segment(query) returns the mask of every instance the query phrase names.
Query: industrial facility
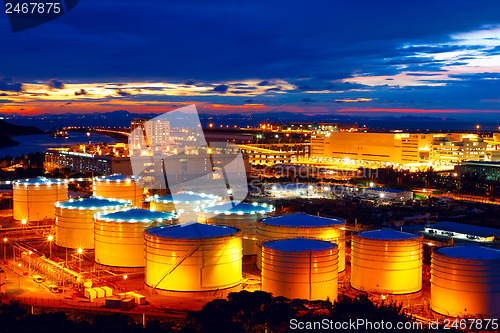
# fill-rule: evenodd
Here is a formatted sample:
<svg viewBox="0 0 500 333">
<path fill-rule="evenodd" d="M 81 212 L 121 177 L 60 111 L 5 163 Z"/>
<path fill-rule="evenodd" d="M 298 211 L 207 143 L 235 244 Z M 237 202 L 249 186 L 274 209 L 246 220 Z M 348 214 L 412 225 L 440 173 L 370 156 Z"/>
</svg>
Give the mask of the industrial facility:
<svg viewBox="0 0 500 333">
<path fill-rule="evenodd" d="M 14 219 L 20 221 L 24 224 L 34 221 L 41 221 L 45 219 L 55 219 L 55 213 L 53 207 L 56 202 L 68 199 L 68 185 L 67 181 L 50 179 L 41 177 L 33 179 L 18 180 L 13 182 L 13 213 Z"/>
<path fill-rule="evenodd" d="M 299 298 L 311 300 L 325 300 L 336 301 L 338 293 L 338 248 L 336 244 L 324 241 L 312 239 L 297 238 L 271 241 L 262 244 L 262 290 L 269 292 L 276 296 L 283 296 L 292 299 Z"/>
<path fill-rule="evenodd" d="M 234 228 L 195 223 L 187 225 L 162 226 L 149 229 L 144 232 L 146 270 L 145 283 L 150 289 L 160 293 L 169 294 L 175 293 L 180 296 L 186 296 L 236 287 L 242 283 L 242 249 L 241 232 Z"/>
<path fill-rule="evenodd" d="M 270 214 L 274 211 L 274 207 L 265 203 L 264 204 L 252 203 L 239 203 L 227 202 L 219 205 L 202 208 L 199 217 L 198 221 L 203 223 L 228 226 L 240 229 L 242 231 L 243 239 L 243 255 L 256 255 L 258 252 L 256 234 L 257 220 Z"/>
<path fill-rule="evenodd" d="M 144 267 L 144 238 L 143 234 L 145 229 L 161 225 L 170 225 L 178 222 L 177 215 L 172 213 L 157 212 L 138 208 L 133 208 L 110 213 L 96 213 L 94 227 L 95 253 L 95 263 L 106 267 L 111 270 L 125 271 Z"/>
<path fill-rule="evenodd" d="M 407 294 L 419 292 L 422 287 L 422 275 L 423 257 L 422 236 L 387 229 L 361 232 L 352 235 L 351 250 L 351 285 L 355 289 L 378 294 Z"/>
<path fill-rule="evenodd" d="M 93 195 L 97 197 L 120 199 L 131 201 L 133 206 L 140 207 L 142 206 L 144 190 L 133 176 L 125 176 L 118 174 L 112 174 L 114 175 L 93 178 Z"/>
<path fill-rule="evenodd" d="M 331 242 L 338 245 L 338 265 L 339 273 L 345 271 L 345 234 L 346 220 L 339 218 L 328 218 L 303 214 L 291 214 L 264 219 L 258 222 L 256 232 L 257 234 L 259 250 L 262 242 L 279 239 L 296 238 L 309 238 L 318 239 Z M 261 264 L 261 251 L 258 251 L 256 265 L 260 270 Z"/>
<path fill-rule="evenodd" d="M 119 210 L 131 205 L 131 201 L 93 197 L 91 198 L 75 200 L 71 199 L 67 201 L 55 203 L 55 240 L 57 245 L 63 247 L 77 249 L 94 249 L 94 214 L 101 212 L 110 212 Z"/>
<path fill-rule="evenodd" d="M 439 248 L 432 251 L 431 268 L 431 305 L 433 310 L 447 316 L 473 316 L 494 317 L 500 315 L 500 250 L 478 246 L 456 246 Z"/>
</svg>

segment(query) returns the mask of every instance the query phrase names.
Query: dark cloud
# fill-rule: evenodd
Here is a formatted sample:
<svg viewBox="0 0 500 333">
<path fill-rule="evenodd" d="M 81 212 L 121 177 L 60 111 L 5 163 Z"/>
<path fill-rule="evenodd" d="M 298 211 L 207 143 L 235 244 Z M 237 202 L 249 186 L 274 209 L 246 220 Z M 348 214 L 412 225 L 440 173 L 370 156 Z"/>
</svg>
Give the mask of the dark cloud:
<svg viewBox="0 0 500 333">
<path fill-rule="evenodd" d="M 183 82 L 184 85 L 192 86 L 190 85 L 195 85 L 196 83 L 194 80 L 190 79 Z"/>
<path fill-rule="evenodd" d="M 118 95 L 123 97 L 131 95 L 130 93 L 124 90 L 120 89 L 116 91 L 116 95 L 117 93 Z"/>
<path fill-rule="evenodd" d="M 224 84 L 220 84 L 222 85 L 218 85 L 212 89 L 214 90 L 212 91 L 223 93 L 227 92 L 229 88 L 229 86 Z"/>
<path fill-rule="evenodd" d="M 63 82 L 59 80 L 55 79 L 51 79 L 47 81 L 44 84 L 51 89 L 63 89 L 65 86 Z"/>
<path fill-rule="evenodd" d="M 2 78 L 4 79 L 0 80 L 0 91 L 20 92 L 23 90 L 23 86 L 22 83 L 18 83 L 12 82 L 12 79 L 10 78 Z"/>
<path fill-rule="evenodd" d="M 86 95 L 88 95 L 88 92 L 84 89 L 80 89 L 79 91 L 75 91 L 75 96 Z"/>
<path fill-rule="evenodd" d="M 259 84 L 258 82 L 258 86 L 266 86 L 270 85 L 269 81 L 265 80 L 263 82 L 262 80 Z"/>
<path fill-rule="evenodd" d="M 248 99 L 244 101 L 244 104 L 255 104 L 255 101 L 252 99 Z"/>
<path fill-rule="evenodd" d="M 301 102 L 306 103 L 311 103 L 316 102 L 316 100 L 309 98 L 303 98 L 301 101 Z"/>
<path fill-rule="evenodd" d="M 272 88 L 266 89 L 266 92 L 280 91 L 282 90 L 281 87 L 276 87 Z"/>
</svg>

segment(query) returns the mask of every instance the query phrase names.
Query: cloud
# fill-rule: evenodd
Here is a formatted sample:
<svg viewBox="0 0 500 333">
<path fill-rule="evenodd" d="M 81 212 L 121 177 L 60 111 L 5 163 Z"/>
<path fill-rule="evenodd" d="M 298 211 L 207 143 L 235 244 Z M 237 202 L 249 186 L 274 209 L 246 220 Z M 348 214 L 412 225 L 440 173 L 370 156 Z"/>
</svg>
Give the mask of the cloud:
<svg viewBox="0 0 500 333">
<path fill-rule="evenodd" d="M 3 78 L 0 82 L 0 91 L 19 92 L 21 92 L 23 89 L 23 85 L 22 83 L 18 83 L 12 82 L 12 79 L 10 78 Z"/>
<path fill-rule="evenodd" d="M 53 89 L 57 90 L 58 89 L 64 89 L 65 86 L 63 82 L 59 80 L 55 79 L 51 79 L 47 81 L 44 84 L 52 90 Z"/>
<path fill-rule="evenodd" d="M 185 85 L 195 85 L 196 83 L 194 80 L 190 79 L 185 81 L 182 83 Z"/>
<path fill-rule="evenodd" d="M 130 93 L 121 89 L 120 89 L 116 91 L 116 95 L 117 93 L 118 95 L 123 97 L 131 95 Z"/>
<path fill-rule="evenodd" d="M 265 80 L 260 82 L 259 81 L 258 86 L 267 86 L 272 85 L 268 82 L 270 81 Z"/>
<path fill-rule="evenodd" d="M 228 85 L 222 84 L 221 85 L 217 85 L 217 86 L 213 88 L 213 91 L 220 92 L 220 93 L 224 93 L 228 91 L 229 87 Z"/>
<path fill-rule="evenodd" d="M 316 100 L 309 98 L 303 98 L 301 101 L 301 102 L 306 103 L 311 103 L 316 102 Z"/>
<path fill-rule="evenodd" d="M 88 92 L 84 89 L 80 89 L 79 91 L 75 91 L 75 96 L 86 95 L 88 95 Z"/>
</svg>

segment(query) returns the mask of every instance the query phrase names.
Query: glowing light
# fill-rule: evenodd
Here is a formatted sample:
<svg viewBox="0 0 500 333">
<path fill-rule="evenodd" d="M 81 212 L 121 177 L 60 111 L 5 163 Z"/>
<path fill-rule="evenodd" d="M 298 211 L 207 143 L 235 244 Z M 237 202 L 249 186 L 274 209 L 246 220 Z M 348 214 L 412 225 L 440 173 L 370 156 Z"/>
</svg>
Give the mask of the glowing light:
<svg viewBox="0 0 500 333">
<path fill-rule="evenodd" d="M 90 136 L 90 132 L 85 133 L 88 135 L 86 136 Z"/>
<path fill-rule="evenodd" d="M 123 275 L 123 279 L 125 280 L 129 277 L 127 275 Z"/>
<path fill-rule="evenodd" d="M 21 223 L 24 225 L 28 222 L 27 221 L 26 219 L 22 219 Z"/>
<path fill-rule="evenodd" d="M 52 241 L 54 239 L 52 235 L 50 235 L 47 237 L 48 241 Z"/>
<path fill-rule="evenodd" d="M 382 295 L 381 297 L 383 301 L 384 300 L 386 299 L 386 295 Z"/>
<path fill-rule="evenodd" d="M 369 184 L 370 187 L 373 187 L 374 185 L 373 181 L 372 183 L 371 181 Z"/>
<path fill-rule="evenodd" d="M 83 253 L 83 249 L 81 248 L 80 247 L 77 251 L 78 254 L 82 254 Z"/>
<path fill-rule="evenodd" d="M 480 125 L 476 125 L 476 129 L 480 129 Z"/>
<path fill-rule="evenodd" d="M 6 237 L 2 240 L 5 242 L 9 241 L 8 240 L 8 238 Z"/>
</svg>

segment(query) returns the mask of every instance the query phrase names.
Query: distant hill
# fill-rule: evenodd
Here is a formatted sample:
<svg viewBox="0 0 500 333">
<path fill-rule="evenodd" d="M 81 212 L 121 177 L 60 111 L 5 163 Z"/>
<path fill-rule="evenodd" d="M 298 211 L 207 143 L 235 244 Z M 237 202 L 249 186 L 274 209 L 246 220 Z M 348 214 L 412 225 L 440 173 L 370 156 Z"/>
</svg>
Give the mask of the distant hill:
<svg viewBox="0 0 500 333">
<path fill-rule="evenodd" d="M 16 136 L 38 134 L 43 134 L 44 132 L 36 127 L 32 126 L 24 126 L 11 124 L 4 121 L 0 119 L 0 147 L 9 147 L 14 146 L 18 144 L 18 142 L 10 138 L 10 136 Z"/>
</svg>

